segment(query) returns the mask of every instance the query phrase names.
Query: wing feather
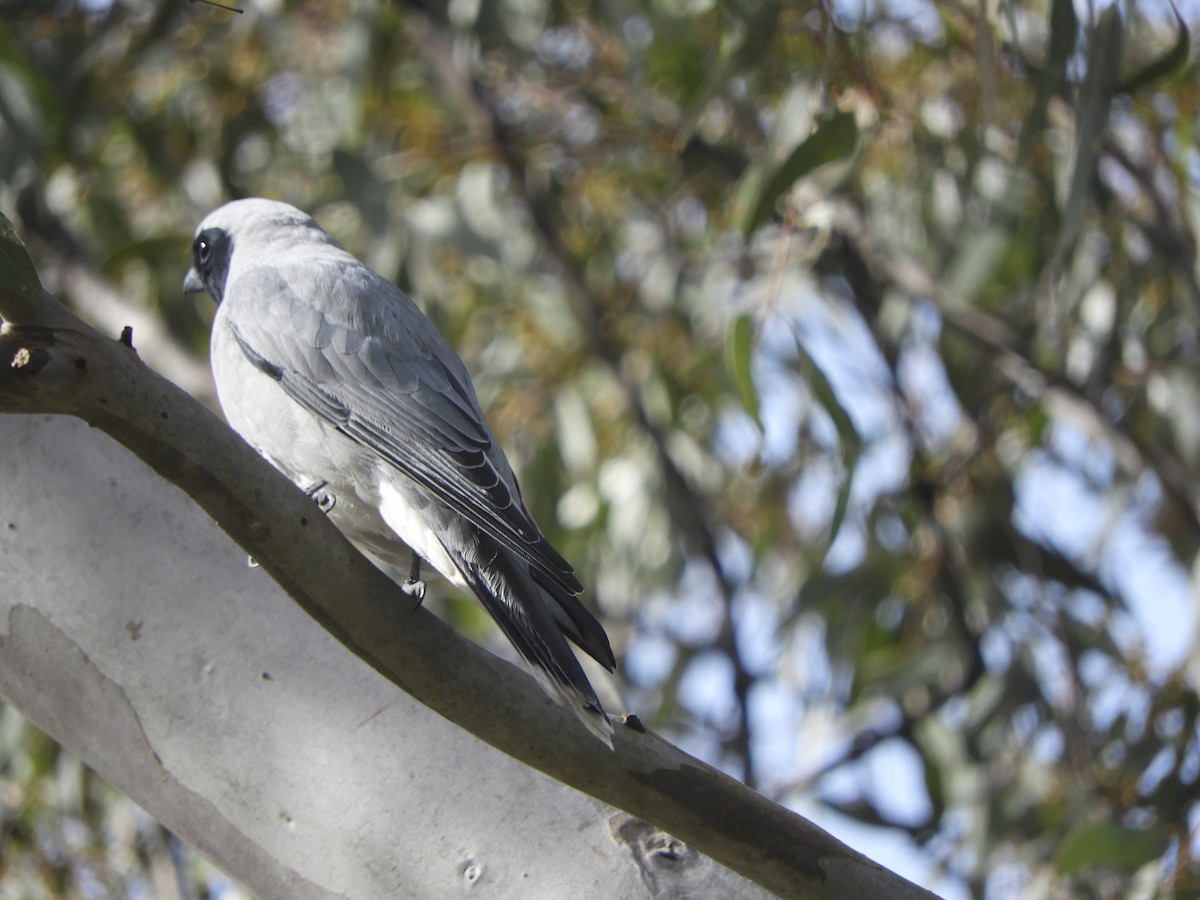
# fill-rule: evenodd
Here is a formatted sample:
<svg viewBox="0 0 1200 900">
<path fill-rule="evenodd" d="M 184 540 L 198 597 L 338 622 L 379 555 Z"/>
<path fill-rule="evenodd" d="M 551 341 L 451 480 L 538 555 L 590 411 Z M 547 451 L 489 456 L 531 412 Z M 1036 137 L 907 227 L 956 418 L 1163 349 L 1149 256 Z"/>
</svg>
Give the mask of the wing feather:
<svg viewBox="0 0 1200 900">
<path fill-rule="evenodd" d="M 302 267 L 259 267 L 246 272 L 229 288 L 224 302 L 255 307 L 240 311 L 235 336 L 249 360 L 276 379 L 289 396 L 353 440 L 369 448 L 432 495 L 526 561 L 542 577 L 571 595 L 583 590 L 570 565 L 546 540 L 521 502 L 515 479 L 487 426 L 462 362 L 408 297 L 384 279 L 362 266 L 341 278 L 311 271 L 320 264 L 308 260 Z M 314 283 L 325 294 L 321 308 L 302 299 L 301 289 Z M 370 291 L 374 302 L 366 307 L 355 300 L 358 291 Z"/>
</svg>

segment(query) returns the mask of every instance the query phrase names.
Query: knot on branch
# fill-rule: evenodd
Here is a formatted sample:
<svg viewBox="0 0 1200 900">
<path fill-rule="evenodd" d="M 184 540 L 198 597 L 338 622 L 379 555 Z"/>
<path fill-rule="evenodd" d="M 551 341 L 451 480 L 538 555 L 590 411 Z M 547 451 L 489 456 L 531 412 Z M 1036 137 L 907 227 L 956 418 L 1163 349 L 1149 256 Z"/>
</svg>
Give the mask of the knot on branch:
<svg viewBox="0 0 1200 900">
<path fill-rule="evenodd" d="M 0 411 L 15 412 L 68 412 L 91 368 L 83 334 L 38 326 L 16 326 L 6 323 L 0 330 Z"/>
<path fill-rule="evenodd" d="M 645 884 L 656 892 L 665 885 L 681 886 L 681 879 L 689 879 L 699 864 L 699 855 L 685 843 L 645 821 L 621 812 L 609 819 L 610 830 L 616 842 L 628 848 Z"/>
</svg>

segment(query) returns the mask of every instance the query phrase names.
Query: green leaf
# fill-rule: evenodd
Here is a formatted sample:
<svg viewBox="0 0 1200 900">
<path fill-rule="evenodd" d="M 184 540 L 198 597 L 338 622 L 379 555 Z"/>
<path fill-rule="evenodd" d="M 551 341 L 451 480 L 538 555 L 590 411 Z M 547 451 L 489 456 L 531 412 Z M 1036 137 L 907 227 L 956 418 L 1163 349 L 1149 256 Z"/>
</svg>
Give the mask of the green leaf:
<svg viewBox="0 0 1200 900">
<path fill-rule="evenodd" d="M 854 114 L 839 111 L 822 124 L 793 150 L 785 160 L 770 174 L 770 167 L 750 167 L 737 190 L 734 222 L 735 226 L 748 235 L 762 226 L 773 213 L 778 200 L 798 180 L 823 165 L 849 157 L 857 146 L 858 132 Z"/>
<path fill-rule="evenodd" d="M 1076 111 L 1077 130 L 1074 165 L 1061 217 L 1062 223 L 1055 253 L 1056 261 L 1064 255 L 1082 229 L 1086 202 L 1092 194 L 1095 173 L 1117 83 L 1119 66 L 1124 40 L 1124 28 L 1119 9 L 1113 5 L 1102 13 L 1089 33 L 1087 70 Z"/>
<path fill-rule="evenodd" d="M 797 349 L 803 364 L 802 373 L 806 383 L 814 398 L 830 416 L 836 429 L 841 447 L 841 455 L 845 467 L 846 475 L 840 487 L 828 532 L 828 539 L 815 561 L 815 567 L 821 567 L 839 532 L 847 512 L 862 442 L 851 418 L 842 405 L 827 377 L 801 343 L 797 340 Z"/>
<path fill-rule="evenodd" d="M 834 510 L 828 530 L 828 539 L 815 563 L 816 567 L 824 564 L 825 560 L 839 533 L 848 509 L 857 465 L 858 452 L 856 448 L 846 456 L 846 474 L 837 496 Z"/>
<path fill-rule="evenodd" d="M 1057 869 L 1061 874 L 1068 874 L 1090 866 L 1101 866 L 1105 868 L 1132 871 L 1161 857 L 1168 847 L 1169 838 L 1159 830 L 1131 828 L 1111 823 L 1079 826 L 1065 839 L 1058 853 Z"/>
<path fill-rule="evenodd" d="M 1049 26 L 1050 40 L 1045 66 L 1038 79 L 1035 99 L 1021 131 L 1018 160 L 1027 161 L 1034 139 L 1045 127 L 1047 106 L 1050 99 L 1060 93 L 1065 82 L 1068 63 L 1075 51 L 1079 34 L 1079 23 L 1073 0 L 1054 0 L 1050 10 Z"/>
<path fill-rule="evenodd" d="M 754 336 L 754 319 L 748 314 L 742 314 L 736 319 L 730 332 L 726 348 L 726 362 L 743 407 L 752 418 L 761 432 L 762 428 L 758 395 L 753 379 L 751 365 Z"/>
<path fill-rule="evenodd" d="M 931 821 L 940 821 L 946 809 L 946 796 L 943 771 L 942 767 L 925 748 L 918 743 L 917 748 L 922 760 L 924 784 L 932 807 Z"/>
</svg>

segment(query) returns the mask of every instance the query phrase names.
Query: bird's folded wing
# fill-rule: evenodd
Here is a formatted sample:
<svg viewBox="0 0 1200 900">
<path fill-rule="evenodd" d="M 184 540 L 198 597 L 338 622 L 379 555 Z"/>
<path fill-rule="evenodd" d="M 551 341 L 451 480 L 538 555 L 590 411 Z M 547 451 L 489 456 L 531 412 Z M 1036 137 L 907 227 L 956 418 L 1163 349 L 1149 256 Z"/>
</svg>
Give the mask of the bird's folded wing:
<svg viewBox="0 0 1200 900">
<path fill-rule="evenodd" d="M 238 304 L 234 335 L 253 365 L 277 380 L 289 396 L 353 440 L 369 448 L 437 499 L 489 534 L 563 589 L 574 594 L 583 590 L 570 565 L 550 545 L 526 511 L 507 466 L 486 425 L 460 361 L 433 327 L 401 291 L 363 267 L 353 272 L 349 284 L 312 264 L 287 268 L 263 266 L 241 275 L 224 301 Z M 368 303 L 352 302 L 345 291 L 373 291 Z M 312 302 L 313 291 L 319 292 L 320 304 Z"/>
</svg>

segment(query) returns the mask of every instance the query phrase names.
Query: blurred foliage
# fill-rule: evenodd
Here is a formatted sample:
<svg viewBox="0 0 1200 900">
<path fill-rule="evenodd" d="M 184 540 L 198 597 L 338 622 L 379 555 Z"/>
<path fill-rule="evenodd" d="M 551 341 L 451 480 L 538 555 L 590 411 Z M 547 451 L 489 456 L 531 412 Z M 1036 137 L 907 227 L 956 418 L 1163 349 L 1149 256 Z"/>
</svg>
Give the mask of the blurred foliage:
<svg viewBox="0 0 1200 900">
<path fill-rule="evenodd" d="M 1194 653 L 1200 527 L 1197 255 L 1200 95 L 1191 47 L 1196 5 L 1039 0 L 776 3 L 763 0 L 400 2 L 245 0 L 243 15 L 203 4 L 136 0 L 4 0 L 0 7 L 0 191 L 51 288 L 72 298 L 72 272 L 98 273 L 130 306 L 157 310 L 182 346 L 202 355 L 212 308 L 179 294 L 191 231 L 204 212 L 233 196 L 269 195 L 309 209 L 351 249 L 414 294 L 466 359 L 537 517 L 579 570 L 621 653 L 626 706 L 671 739 L 840 833 L 849 818 L 908 842 L 910 874 L 949 894 L 987 896 L 1196 896 L 1200 751 Z M 143 826 L 89 775 L 5 712 L 0 896 L 91 896 L 81 878 L 113 887 L 152 867 Z M 468 603 L 448 608 L 474 635 L 487 633 Z M 210 875 L 182 879 L 206 892 Z M 861 829 L 847 839 L 871 854 Z"/>
</svg>

